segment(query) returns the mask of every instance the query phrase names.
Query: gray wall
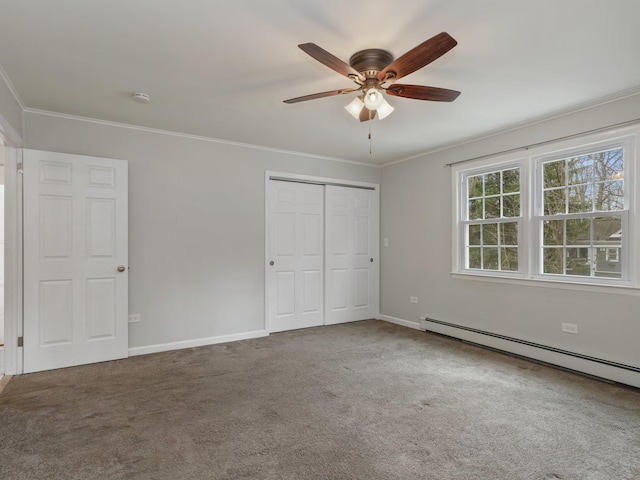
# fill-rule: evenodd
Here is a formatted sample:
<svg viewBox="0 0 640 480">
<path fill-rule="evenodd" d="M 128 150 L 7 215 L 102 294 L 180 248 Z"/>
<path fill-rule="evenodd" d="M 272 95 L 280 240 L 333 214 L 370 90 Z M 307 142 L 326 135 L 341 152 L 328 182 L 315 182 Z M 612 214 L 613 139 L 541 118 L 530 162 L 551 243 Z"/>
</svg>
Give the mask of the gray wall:
<svg viewBox="0 0 640 480">
<path fill-rule="evenodd" d="M 447 163 L 506 150 L 635 119 L 640 116 L 640 94 L 624 99 L 429 155 L 421 158 L 383 168 L 381 183 L 381 239 L 389 238 L 389 248 L 382 248 L 381 277 L 381 314 L 405 321 L 417 322 L 421 314 L 432 318 L 640 367 L 640 350 L 637 345 L 640 334 L 640 297 L 634 296 L 498 283 L 452 278 L 452 213 L 451 170 L 443 165 Z M 560 332 L 561 321 L 579 324 L 579 335 L 570 335 Z M 409 303 L 409 296 L 418 296 L 418 305 Z"/>
<path fill-rule="evenodd" d="M 18 136 L 23 137 L 23 111 L 21 106 L 16 99 L 5 81 L 2 75 L 0 75 L 0 128 L 7 130 L 7 124 Z M 11 138 L 14 142 L 19 139 Z"/>
<path fill-rule="evenodd" d="M 130 313 L 140 313 L 143 321 L 130 325 L 130 348 L 251 332 L 264 329 L 264 290 L 265 170 L 379 183 L 379 168 L 369 167 L 291 154 L 262 150 L 29 112 L 25 116 L 25 148 L 124 159 L 129 161 Z"/>
</svg>

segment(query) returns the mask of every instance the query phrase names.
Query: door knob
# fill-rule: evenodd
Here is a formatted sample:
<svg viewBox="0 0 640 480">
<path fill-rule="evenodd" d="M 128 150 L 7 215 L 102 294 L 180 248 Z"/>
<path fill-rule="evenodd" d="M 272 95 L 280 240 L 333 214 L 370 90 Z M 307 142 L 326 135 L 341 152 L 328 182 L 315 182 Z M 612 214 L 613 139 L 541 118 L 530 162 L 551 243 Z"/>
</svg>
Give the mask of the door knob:
<svg viewBox="0 0 640 480">
<path fill-rule="evenodd" d="M 126 270 L 125 266 L 121 265 L 117 267 L 117 271 L 120 272 L 124 272 Z"/>
<path fill-rule="evenodd" d="M 370 262 L 373 263 L 374 259 L 372 258 L 370 258 Z"/>
<path fill-rule="evenodd" d="M 270 266 L 272 266 L 274 265 L 274 261 L 270 261 L 269 265 L 270 263 Z"/>
</svg>

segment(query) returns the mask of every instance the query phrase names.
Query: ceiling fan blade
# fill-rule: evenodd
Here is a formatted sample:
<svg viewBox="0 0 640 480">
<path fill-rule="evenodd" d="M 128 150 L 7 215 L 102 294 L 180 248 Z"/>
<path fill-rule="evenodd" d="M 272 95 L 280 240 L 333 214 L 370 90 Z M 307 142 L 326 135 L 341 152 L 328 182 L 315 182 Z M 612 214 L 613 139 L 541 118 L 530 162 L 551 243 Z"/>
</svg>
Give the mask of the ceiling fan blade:
<svg viewBox="0 0 640 480">
<path fill-rule="evenodd" d="M 337 72 L 349 78 L 355 77 L 361 79 L 359 80 L 364 81 L 364 77 L 357 71 L 348 64 L 320 47 L 312 42 L 298 45 L 299 48 L 318 61 Z"/>
<path fill-rule="evenodd" d="M 388 73 L 395 73 L 395 80 L 403 77 L 423 67 L 439 58 L 457 45 L 457 41 L 445 32 L 441 33 L 427 40 L 398 58 L 380 72 L 378 76 L 379 80 L 384 80 Z"/>
<path fill-rule="evenodd" d="M 373 119 L 376 117 L 377 111 L 375 110 L 369 110 L 368 108 L 364 107 L 363 107 L 360 113 L 359 120 L 362 122 L 368 121 Z"/>
<path fill-rule="evenodd" d="M 350 93 L 351 93 L 356 91 L 360 89 L 353 89 L 341 89 L 324 92 L 313 94 L 303 96 L 284 100 L 284 103 L 290 104 L 319 98 Z"/>
<path fill-rule="evenodd" d="M 461 92 L 442 88 L 426 86 L 402 84 L 394 84 L 386 89 L 386 93 L 390 95 L 414 99 L 445 102 L 452 102 L 459 96 Z"/>
</svg>

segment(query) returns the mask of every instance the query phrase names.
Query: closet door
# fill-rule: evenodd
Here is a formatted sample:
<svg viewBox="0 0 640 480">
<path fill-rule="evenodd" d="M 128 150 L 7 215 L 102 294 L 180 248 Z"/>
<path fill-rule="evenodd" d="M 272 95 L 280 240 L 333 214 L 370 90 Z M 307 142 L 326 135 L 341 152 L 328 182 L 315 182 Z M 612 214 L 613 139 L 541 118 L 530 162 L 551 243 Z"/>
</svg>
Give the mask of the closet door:
<svg viewBox="0 0 640 480">
<path fill-rule="evenodd" d="M 375 192 L 371 190 L 327 185 L 325 190 L 326 200 L 326 260 L 325 299 L 325 325 L 375 318 L 377 312 L 377 280 L 378 276 L 377 239 L 377 209 Z"/>
<path fill-rule="evenodd" d="M 268 331 L 275 332 L 322 325 L 324 320 L 323 305 L 324 221 L 324 186 L 271 180 L 269 184 L 268 248 L 267 270 L 268 282 Z"/>
</svg>

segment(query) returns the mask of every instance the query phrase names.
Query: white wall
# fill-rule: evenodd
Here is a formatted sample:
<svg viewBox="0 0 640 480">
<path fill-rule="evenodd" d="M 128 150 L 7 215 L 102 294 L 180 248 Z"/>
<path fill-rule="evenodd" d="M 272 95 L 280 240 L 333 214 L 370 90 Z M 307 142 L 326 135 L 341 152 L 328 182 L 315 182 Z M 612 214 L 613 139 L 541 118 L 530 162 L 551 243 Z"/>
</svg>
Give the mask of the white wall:
<svg viewBox="0 0 640 480">
<path fill-rule="evenodd" d="M 634 296 L 493 283 L 451 278 L 452 252 L 452 210 L 451 171 L 445 164 L 627 121 L 640 117 L 640 94 L 628 98 L 426 156 L 418 159 L 384 167 L 381 176 L 381 239 L 389 238 L 389 248 L 382 248 L 381 273 L 381 313 L 399 321 L 417 322 L 420 314 L 436 319 L 634 366 L 640 367 L 640 350 L 637 345 L 640 334 L 640 297 Z M 579 324 L 579 335 L 562 334 L 559 326 L 562 321 Z M 419 304 L 409 304 L 409 296 L 418 296 Z"/>
<path fill-rule="evenodd" d="M 30 112 L 25 115 L 25 148 L 125 159 L 129 161 L 129 202 L 130 312 L 143 315 L 140 323 L 130 324 L 130 344 L 133 348 L 264 330 L 264 197 L 265 170 L 379 183 L 379 169 L 375 168 L 285 153 L 250 148 Z"/>
</svg>

